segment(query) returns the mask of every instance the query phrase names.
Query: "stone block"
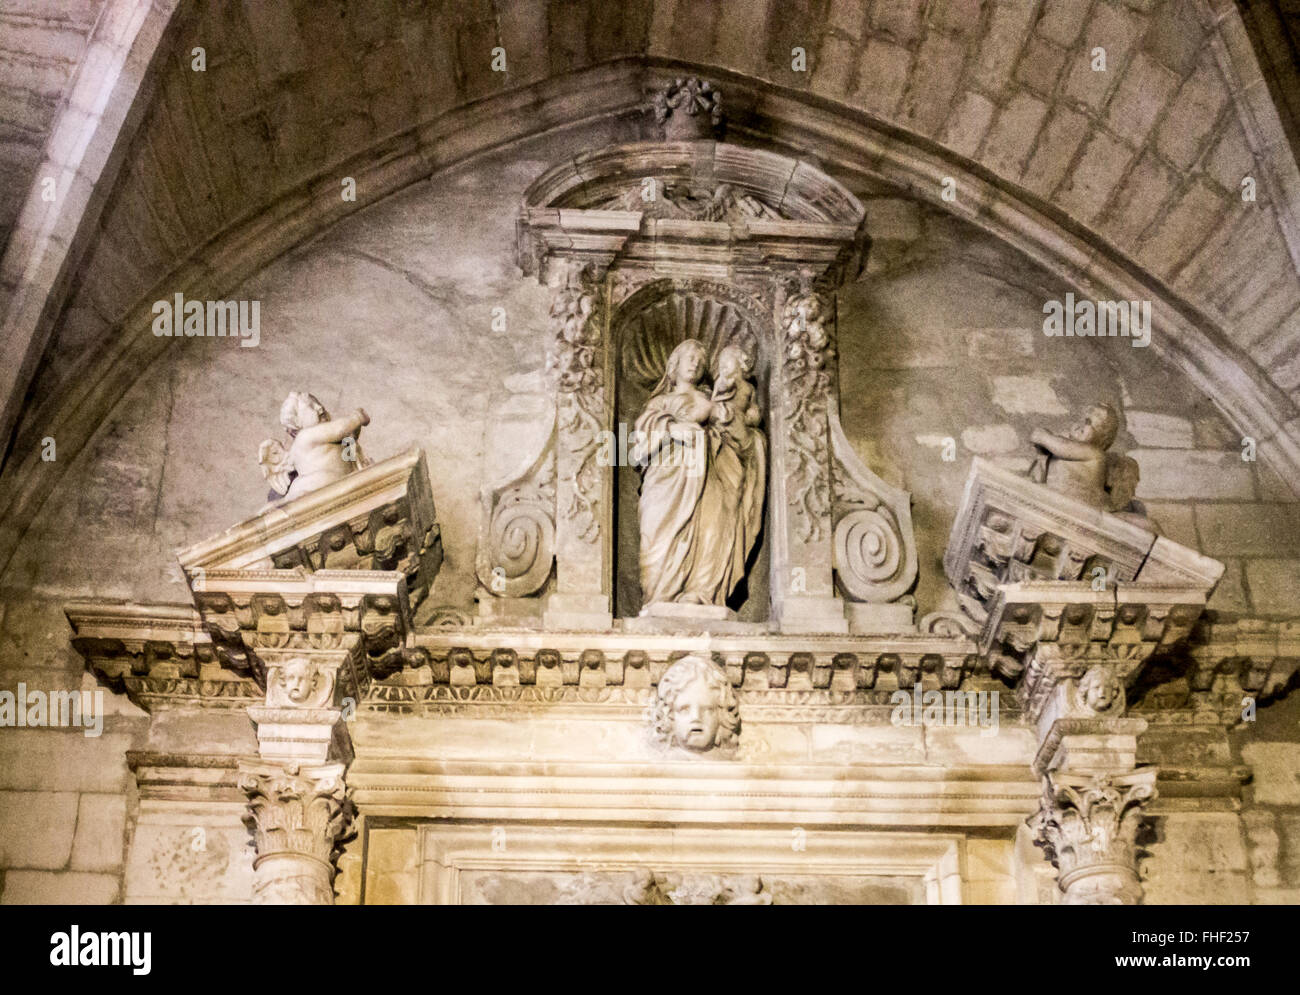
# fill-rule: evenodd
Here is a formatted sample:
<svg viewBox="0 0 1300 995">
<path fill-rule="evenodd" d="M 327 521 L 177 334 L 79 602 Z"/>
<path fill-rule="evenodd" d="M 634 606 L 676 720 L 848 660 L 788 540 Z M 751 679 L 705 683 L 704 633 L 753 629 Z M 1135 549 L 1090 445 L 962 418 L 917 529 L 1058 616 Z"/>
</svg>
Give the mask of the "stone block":
<svg viewBox="0 0 1300 995">
<path fill-rule="evenodd" d="M 254 851 L 249 832 L 240 820 L 245 806 L 237 804 L 203 804 L 144 802 L 133 834 L 124 875 L 125 900 L 130 903 L 247 903 L 252 893 Z"/>
<path fill-rule="evenodd" d="M 878 32 L 887 36 L 901 45 L 908 45 L 916 41 L 923 31 L 922 16 L 926 5 L 925 0 L 881 0 L 873 5 L 869 24 L 873 32 Z"/>
<path fill-rule="evenodd" d="M 1022 84 L 1042 96 L 1050 98 L 1065 64 L 1067 54 L 1066 50 L 1040 37 L 1031 37 L 1023 51 L 1016 70 L 1015 79 Z"/>
<path fill-rule="evenodd" d="M 987 131 L 995 110 L 993 102 L 983 95 L 972 90 L 962 94 L 948 120 L 943 139 L 945 144 L 959 154 L 969 157 L 974 156 Z"/>
<path fill-rule="evenodd" d="M 1045 0 L 1037 27 L 1037 32 L 1061 46 L 1072 46 L 1078 38 L 1089 11 L 1088 6 L 1068 0 Z"/>
<path fill-rule="evenodd" d="M 1246 578 L 1253 610 L 1267 613 L 1288 614 L 1295 615 L 1300 608 L 1300 559 L 1260 559 L 1247 561 L 1245 565 Z"/>
<path fill-rule="evenodd" d="M 1254 484 L 1250 464 L 1242 462 L 1238 453 L 1191 449 L 1134 449 L 1128 454 L 1139 462 L 1142 476 L 1136 493 L 1139 499 L 1182 499 L 1253 500 Z"/>
<path fill-rule="evenodd" d="M 986 141 L 987 154 L 983 157 L 989 167 L 1008 177 L 1018 177 L 1022 170 L 1046 117 L 1047 103 L 1028 93 L 1022 92 L 1015 95 L 998 114 Z"/>
<path fill-rule="evenodd" d="M 1050 376 L 999 376 L 993 378 L 993 404 L 1012 414 L 1033 414 L 1066 415 L 1069 411 L 1061 402 L 1052 386 Z"/>
<path fill-rule="evenodd" d="M 1251 767 L 1253 776 L 1251 786 L 1255 804 L 1292 806 L 1300 805 L 1300 743 L 1270 741 L 1246 743 L 1242 749 L 1242 760 Z"/>
<path fill-rule="evenodd" d="M 918 52 L 915 66 L 902 109 L 902 123 L 922 134 L 936 136 L 948 114 L 959 83 L 966 52 L 965 46 L 961 41 L 932 32 L 927 35 Z"/>
<path fill-rule="evenodd" d="M 1099 3 L 1093 6 L 1083 33 L 1083 43 L 1077 52 L 1068 70 L 1064 92 L 1068 98 L 1082 103 L 1095 111 L 1101 110 L 1120 77 L 1133 44 L 1140 36 L 1141 17 L 1132 11 L 1111 3 Z M 1098 72 L 1092 68 L 1092 53 L 1098 48 L 1104 49 L 1106 54 L 1106 69 Z"/>
<path fill-rule="evenodd" d="M 1156 157 L 1147 151 L 1140 158 L 1113 197 L 1111 205 L 1100 222 L 1101 227 L 1117 245 L 1129 247 L 1146 231 L 1175 192 L 1179 178 Z"/>
<path fill-rule="evenodd" d="M 1228 99 L 1227 92 L 1212 56 L 1207 51 L 1195 72 L 1184 82 L 1156 133 L 1156 149 L 1167 159 L 1180 169 L 1188 169 L 1196 160 L 1216 125 L 1219 115 Z"/>
<path fill-rule="evenodd" d="M 1181 417 L 1151 412 L 1137 411 L 1126 411 L 1124 415 L 1125 426 L 1140 447 L 1191 449 L 1195 447 L 1195 435 L 1191 421 Z"/>
<path fill-rule="evenodd" d="M 983 426 L 973 426 L 962 431 L 961 444 L 967 450 L 977 455 L 988 455 L 1015 452 L 1022 444 L 1018 433 L 1014 426 L 1003 423 Z"/>
<path fill-rule="evenodd" d="M 61 869 L 67 865 L 77 821 L 77 794 L 68 792 L 28 791 L 0 791 L 0 868 L 28 868 L 46 870 Z"/>
<path fill-rule="evenodd" d="M 1300 556 L 1300 507 L 1295 504 L 1213 504 L 1196 506 L 1196 522 L 1202 542 L 1202 551 L 1212 556 L 1219 554 L 1245 556 Z"/>
<path fill-rule="evenodd" d="M 864 49 L 858 72 L 858 87 L 853 96 L 853 101 L 868 111 L 881 117 L 892 120 L 896 114 L 905 89 L 912 56 L 906 49 L 887 41 L 873 37 Z"/>
<path fill-rule="evenodd" d="M 1171 274 L 1177 271 L 1216 228 L 1229 208 L 1227 201 L 1204 181 L 1198 181 L 1189 187 L 1165 218 L 1144 241 L 1137 253 L 1138 259 L 1160 274 Z"/>
<path fill-rule="evenodd" d="M 1135 148 L 1142 146 L 1161 112 L 1177 90 L 1180 80 L 1174 73 L 1139 51 L 1130 62 L 1116 92 L 1109 102 L 1106 123 L 1109 129 Z"/>
<path fill-rule="evenodd" d="M 1115 192 L 1133 157 L 1132 151 L 1116 137 L 1106 131 L 1098 129 L 1092 133 L 1068 180 L 1061 187 L 1058 196 L 1058 204 L 1069 213 L 1084 221 L 1092 221 Z"/>
<path fill-rule="evenodd" d="M 1088 124 L 1085 116 L 1058 103 L 1053 109 L 1026 170 L 1023 180 L 1026 186 L 1045 197 L 1062 181 L 1087 131 Z"/>
<path fill-rule="evenodd" d="M 1032 0 L 1007 0 L 992 6 L 989 16 L 989 26 L 980 45 L 975 63 L 970 74 L 975 85 L 994 98 L 999 97 L 1006 85 L 1037 12 L 1037 3 Z"/>
<path fill-rule="evenodd" d="M 1176 542 L 1193 549 L 1200 549 L 1198 537 L 1195 526 L 1192 506 L 1168 502 L 1146 502 L 1147 513 L 1159 526 L 1160 534 L 1164 535 Z"/>
<path fill-rule="evenodd" d="M 16 870 L 5 872 L 3 890 L 0 894 L 0 905 L 108 905 L 117 903 L 120 898 L 120 880 L 117 875 L 74 872 L 23 871 Z"/>
<path fill-rule="evenodd" d="M 107 733 L 99 737 L 86 737 L 80 731 L 8 729 L 0 737 L 0 788 L 33 791 L 92 791 L 113 792 L 126 791 L 129 775 L 125 761 L 125 752 L 135 746 L 134 737 Z"/>
<path fill-rule="evenodd" d="M 1230 612 L 1250 612 L 1251 602 L 1246 592 L 1244 580 L 1244 568 L 1241 560 L 1231 559 L 1224 559 L 1225 572 L 1206 606 L 1212 610 Z"/>
<path fill-rule="evenodd" d="M 120 870 L 124 864 L 125 829 L 126 825 L 126 796 L 114 794 L 83 794 L 80 798 L 76 821 L 76 832 L 71 857 L 71 869 L 82 871 L 115 872 Z"/>
</svg>

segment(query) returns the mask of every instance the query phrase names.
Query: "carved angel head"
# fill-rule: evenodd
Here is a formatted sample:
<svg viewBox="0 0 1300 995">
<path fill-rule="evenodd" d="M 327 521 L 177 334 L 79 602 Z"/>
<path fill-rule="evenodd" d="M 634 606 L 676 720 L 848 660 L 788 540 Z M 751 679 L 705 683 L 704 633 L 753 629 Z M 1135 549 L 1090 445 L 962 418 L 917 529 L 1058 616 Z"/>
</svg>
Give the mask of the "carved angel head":
<svg viewBox="0 0 1300 995">
<path fill-rule="evenodd" d="M 301 705 L 309 701 L 314 695 L 318 681 L 317 668 L 312 661 L 302 657 L 289 660 L 278 670 L 278 680 L 282 691 L 290 702 Z"/>
<path fill-rule="evenodd" d="M 1069 437 L 1075 441 L 1093 445 L 1102 450 L 1108 449 L 1114 442 L 1118 432 L 1119 422 L 1117 412 L 1108 404 L 1098 404 L 1090 407 L 1081 421 L 1069 430 Z"/>
<path fill-rule="evenodd" d="M 296 434 L 300 429 L 318 424 L 329 420 L 329 416 L 325 408 L 315 396 L 310 393 L 291 391 L 282 405 L 280 416 L 281 424 L 287 429 L 291 436 Z"/>
<path fill-rule="evenodd" d="M 720 351 L 717 362 L 717 381 L 730 383 L 742 378 L 748 378 L 753 371 L 754 363 L 752 355 L 741 345 L 732 343 L 726 346 Z"/>
<path fill-rule="evenodd" d="M 1125 703 L 1123 685 L 1118 676 L 1111 669 L 1104 667 L 1092 667 L 1079 681 L 1079 694 L 1086 707 L 1097 714 L 1105 714 L 1122 710 Z"/>
<path fill-rule="evenodd" d="M 680 659 L 666 671 L 658 685 L 654 709 L 654 734 L 661 742 L 700 752 L 733 743 L 737 736 L 740 722 L 738 706 L 733 690 L 720 669 L 702 656 L 690 655 Z"/>
</svg>

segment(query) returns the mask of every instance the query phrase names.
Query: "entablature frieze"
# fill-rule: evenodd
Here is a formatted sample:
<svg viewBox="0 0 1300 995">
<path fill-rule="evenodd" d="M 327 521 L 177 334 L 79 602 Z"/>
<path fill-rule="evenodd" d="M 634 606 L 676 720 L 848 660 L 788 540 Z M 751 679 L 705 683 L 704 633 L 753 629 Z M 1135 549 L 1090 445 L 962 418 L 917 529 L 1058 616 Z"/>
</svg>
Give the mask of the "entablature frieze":
<svg viewBox="0 0 1300 995">
<path fill-rule="evenodd" d="M 864 713 L 889 707 L 889 695 L 921 684 L 925 690 L 1002 690 L 1002 713 L 1013 720 L 1054 675 L 1078 678 L 1087 670 L 1094 644 L 1109 641 L 1138 655 L 1155 645 L 1150 674 L 1131 689 L 1131 711 L 1153 725 L 1232 725 L 1240 721 L 1243 695 L 1266 698 L 1283 692 L 1300 662 L 1300 623 L 1246 618 L 1193 626 L 1179 613 L 1195 609 L 1195 600 L 1135 603 L 1115 594 L 1107 607 L 1095 593 L 1056 596 L 1024 584 L 1004 598 L 993 618 L 1005 620 L 978 637 L 916 634 L 894 636 L 730 635 L 561 632 L 467 626 L 463 628 L 415 627 L 404 633 L 400 653 L 388 671 L 371 670 L 360 688 L 350 681 L 342 689 L 355 693 L 359 707 L 375 712 L 485 714 L 537 707 L 644 709 L 662 675 L 678 659 L 687 654 L 706 655 L 723 668 L 745 709 L 775 718 L 781 712 L 832 715 L 829 721 L 874 721 Z M 190 606 L 79 601 L 66 606 L 75 648 L 104 685 L 124 693 L 147 712 L 170 707 L 244 709 L 267 700 L 264 685 L 249 673 L 223 666 L 201 615 Z M 1031 648 L 1043 662 L 1021 684 L 1031 700 L 1018 702 L 999 666 L 999 649 L 1014 639 Z M 359 627 L 363 583 L 350 610 Z M 1123 666 L 1121 651 L 1097 659 Z M 289 591 L 300 610 L 307 588 Z M 280 654 L 312 656 L 311 650 L 276 650 Z"/>
</svg>

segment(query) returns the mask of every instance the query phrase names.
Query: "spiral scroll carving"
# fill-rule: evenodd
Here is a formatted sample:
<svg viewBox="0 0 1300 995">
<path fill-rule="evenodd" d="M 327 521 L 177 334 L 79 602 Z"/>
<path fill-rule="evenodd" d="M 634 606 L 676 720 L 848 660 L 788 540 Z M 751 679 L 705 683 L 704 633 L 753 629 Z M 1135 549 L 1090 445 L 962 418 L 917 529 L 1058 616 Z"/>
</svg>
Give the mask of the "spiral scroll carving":
<svg viewBox="0 0 1300 995">
<path fill-rule="evenodd" d="M 487 488 L 484 494 L 484 517 L 481 521 L 479 549 L 476 558 L 476 573 L 484 589 L 492 596 L 502 598 L 523 598 L 535 594 L 545 586 L 551 574 L 555 556 L 556 470 L 556 435 L 554 429 L 541 453 L 529 468 L 497 489 Z"/>
<path fill-rule="evenodd" d="M 489 588 L 496 594 L 507 597 L 526 597 L 541 588 L 549 576 L 554 554 L 554 523 L 548 510 L 536 503 L 517 502 L 500 506 L 493 518 L 490 530 L 491 560 L 499 573 L 494 572 L 488 579 Z"/>
<path fill-rule="evenodd" d="M 836 525 L 834 535 L 834 550 L 835 566 L 844 585 L 853 596 L 866 600 L 871 592 L 897 578 L 904 567 L 905 556 L 896 524 L 878 510 L 859 508 L 846 513 Z"/>
</svg>

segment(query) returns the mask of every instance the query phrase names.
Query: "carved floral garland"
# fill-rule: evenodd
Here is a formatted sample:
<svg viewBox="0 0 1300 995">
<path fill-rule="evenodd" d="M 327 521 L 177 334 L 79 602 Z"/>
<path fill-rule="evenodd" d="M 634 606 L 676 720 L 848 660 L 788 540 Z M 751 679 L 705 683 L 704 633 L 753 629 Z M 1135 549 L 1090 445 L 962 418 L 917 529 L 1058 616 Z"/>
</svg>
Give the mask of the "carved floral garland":
<svg viewBox="0 0 1300 995">
<path fill-rule="evenodd" d="M 830 308 L 825 298 L 818 293 L 800 292 L 788 296 L 783 310 L 786 434 L 790 464 L 787 471 L 788 502 L 799 523 L 799 538 L 804 543 L 821 541 L 822 524 L 830 514 L 831 498 L 827 467 L 829 463 L 827 411 L 832 381 L 827 368 L 834 355 L 829 326 Z"/>
<path fill-rule="evenodd" d="M 557 292 L 550 311 L 553 335 L 551 352 L 548 358 L 548 373 L 554 377 L 559 395 L 558 424 L 567 441 L 561 447 L 561 479 L 572 485 L 572 499 L 563 514 L 577 525 L 582 541 L 594 543 L 599 535 L 599 517 L 597 513 L 600 473 L 596 462 L 604 403 L 603 347 L 601 343 L 601 301 L 592 272 L 585 268 Z"/>
</svg>

